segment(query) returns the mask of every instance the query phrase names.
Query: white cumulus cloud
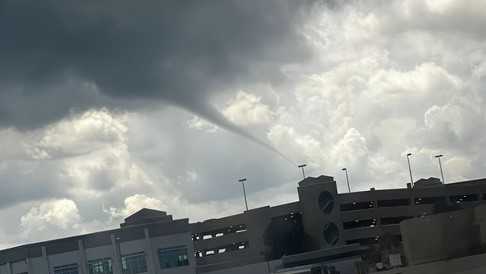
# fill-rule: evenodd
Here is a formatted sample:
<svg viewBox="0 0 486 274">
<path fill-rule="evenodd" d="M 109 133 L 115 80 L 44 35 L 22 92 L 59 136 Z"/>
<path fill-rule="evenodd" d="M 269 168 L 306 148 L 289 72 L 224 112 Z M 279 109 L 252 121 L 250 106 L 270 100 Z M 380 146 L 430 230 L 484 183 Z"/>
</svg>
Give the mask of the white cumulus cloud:
<svg viewBox="0 0 486 274">
<path fill-rule="evenodd" d="M 146 208 L 161 210 L 163 210 L 163 203 L 156 198 L 150 197 L 146 195 L 142 194 L 135 194 L 124 199 L 124 208 L 116 208 L 112 207 L 107 210 L 113 219 L 117 220 L 125 218 L 141 209 Z"/>
<path fill-rule="evenodd" d="M 239 91 L 236 96 L 228 102 L 226 108 L 222 111 L 226 118 L 235 123 L 242 126 L 255 125 L 266 124 L 272 121 L 274 115 L 272 111 L 269 106 L 262 103 L 262 98 L 250 93 Z"/>
<path fill-rule="evenodd" d="M 81 219 L 77 205 L 73 200 L 65 199 L 59 199 L 57 200 L 51 200 L 42 202 L 38 205 L 31 208 L 26 214 L 21 217 L 21 223 L 20 223 L 23 233 L 27 236 L 38 233 L 52 233 L 52 231 L 61 231 L 71 233 L 70 229 L 75 231 L 78 227 Z"/>
</svg>

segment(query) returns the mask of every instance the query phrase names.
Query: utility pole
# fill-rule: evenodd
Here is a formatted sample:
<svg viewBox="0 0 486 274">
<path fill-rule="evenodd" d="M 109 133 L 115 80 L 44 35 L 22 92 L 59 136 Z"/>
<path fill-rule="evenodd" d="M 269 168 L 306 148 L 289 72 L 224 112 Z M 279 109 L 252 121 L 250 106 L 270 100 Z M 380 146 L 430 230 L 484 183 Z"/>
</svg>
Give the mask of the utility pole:
<svg viewBox="0 0 486 274">
<path fill-rule="evenodd" d="M 351 192 L 349 180 L 348 172 L 347 168 L 342 168 L 342 171 L 345 171 L 345 175 L 348 188 L 348 192 L 350 193 Z"/>
<path fill-rule="evenodd" d="M 302 165 L 298 165 L 298 168 L 300 168 L 302 172 L 303 179 L 307 178 L 306 177 L 305 175 L 305 171 L 304 168 L 308 165 L 304 164 L 300 164 Z"/>
<path fill-rule="evenodd" d="M 443 184 L 445 184 L 445 180 L 442 166 L 441 159 L 444 155 L 440 154 L 438 155 L 437 155 L 434 157 L 438 159 L 438 160 L 440 171 L 442 179 Z"/>
<path fill-rule="evenodd" d="M 407 159 L 409 171 L 411 184 L 412 188 L 414 185 L 414 183 L 412 173 L 411 167 L 410 158 L 412 155 L 412 153 L 409 153 L 405 156 L 407 156 Z"/>
<path fill-rule="evenodd" d="M 239 179 L 238 182 L 242 183 L 243 192 L 244 196 L 244 200 L 246 209 L 247 212 L 248 210 L 248 206 L 246 194 L 245 183 L 248 180 L 245 178 L 241 178 L 243 179 Z"/>
</svg>

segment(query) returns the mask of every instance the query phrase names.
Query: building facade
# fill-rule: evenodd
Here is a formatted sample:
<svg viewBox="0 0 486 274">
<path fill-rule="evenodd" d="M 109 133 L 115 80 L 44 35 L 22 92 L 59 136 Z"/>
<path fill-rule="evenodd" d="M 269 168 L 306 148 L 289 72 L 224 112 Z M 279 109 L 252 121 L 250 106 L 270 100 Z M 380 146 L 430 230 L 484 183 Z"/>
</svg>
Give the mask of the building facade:
<svg viewBox="0 0 486 274">
<path fill-rule="evenodd" d="M 424 273 L 431 274 L 481 274 L 486 273 L 486 206 L 484 203 L 473 208 L 469 208 L 447 212 L 406 220 L 400 223 L 401 230 L 403 238 L 403 246 L 408 262 L 407 266 L 381 271 L 382 274 L 420 274 Z"/>
<path fill-rule="evenodd" d="M 331 176 L 307 177 L 298 184 L 299 201 L 272 207 L 255 208 L 236 215 L 191 224 L 188 219 L 175 220 L 164 212 L 150 209 L 144 209 L 126 218 L 124 223 L 117 229 L 50 241 L 31 244 L 0 251 L 0 274 L 109 274 L 170 273 L 315 273 L 316 266 L 326 268 L 327 273 L 353 273 L 357 261 L 364 260 L 373 263 L 384 260 L 372 252 L 386 240 L 398 246 L 392 251 L 398 254 L 398 263 L 407 264 L 401 244 L 400 222 L 408 219 L 461 208 L 473 207 L 486 201 L 486 179 L 444 184 L 434 178 L 419 181 L 402 189 L 375 190 L 347 193 L 338 193 L 336 183 Z M 307 266 L 308 270 L 291 270 Z"/>
</svg>

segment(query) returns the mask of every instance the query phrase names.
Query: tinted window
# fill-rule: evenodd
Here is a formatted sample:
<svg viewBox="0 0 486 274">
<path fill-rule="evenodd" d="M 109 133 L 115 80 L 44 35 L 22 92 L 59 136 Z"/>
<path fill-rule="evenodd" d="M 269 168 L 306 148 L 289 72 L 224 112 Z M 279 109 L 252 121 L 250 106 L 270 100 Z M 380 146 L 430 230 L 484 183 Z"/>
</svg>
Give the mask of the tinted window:
<svg viewBox="0 0 486 274">
<path fill-rule="evenodd" d="M 378 203 L 378 207 L 389 207 L 402 206 L 406 206 L 410 204 L 410 200 L 408 199 L 395 199 L 391 200 L 379 200 Z"/>
<path fill-rule="evenodd" d="M 160 266 L 162 269 L 169 268 L 185 266 L 189 265 L 187 248 L 185 247 L 172 247 L 174 248 L 160 249 L 159 250 L 159 258 Z"/>
<path fill-rule="evenodd" d="M 88 264 L 89 274 L 111 274 L 113 273 L 112 266 L 112 262 L 110 258 L 103 258 L 105 259 L 100 259 L 96 260 L 88 261 Z"/>
<path fill-rule="evenodd" d="M 54 274 L 78 274 L 78 265 L 76 264 L 69 264 L 71 265 L 67 265 L 54 267 Z"/>
<path fill-rule="evenodd" d="M 140 273 L 147 272 L 147 267 L 146 262 L 145 255 L 142 251 L 142 253 L 139 253 L 122 256 L 122 269 L 124 274 L 135 274 Z"/>
</svg>

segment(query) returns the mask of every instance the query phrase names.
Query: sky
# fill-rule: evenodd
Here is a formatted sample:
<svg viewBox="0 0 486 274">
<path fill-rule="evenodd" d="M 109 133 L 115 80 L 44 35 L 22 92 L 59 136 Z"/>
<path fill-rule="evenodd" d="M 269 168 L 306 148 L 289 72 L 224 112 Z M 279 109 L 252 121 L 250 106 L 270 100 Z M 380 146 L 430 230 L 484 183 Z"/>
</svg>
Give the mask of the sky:
<svg viewBox="0 0 486 274">
<path fill-rule="evenodd" d="M 441 177 L 435 155 L 442 154 L 446 183 L 486 176 L 486 0 L 461 0 L 237 1 L 160 1 L 90 0 L 74 2 L 53 1 L 0 0 L 0 221 L 0 240 L 0 248 L 114 228 L 128 215 L 144 207 L 164 210 L 176 217 L 199 221 L 243 212 L 244 204 L 238 178 L 247 177 L 248 204 L 252 208 L 298 200 L 296 188 L 302 176 L 296 165 L 305 163 L 308 176 L 330 175 L 335 178 L 340 192 L 348 191 L 342 168 L 348 168 L 352 191 L 404 187 L 409 180 L 406 154 L 410 152 L 414 178 Z"/>
</svg>

